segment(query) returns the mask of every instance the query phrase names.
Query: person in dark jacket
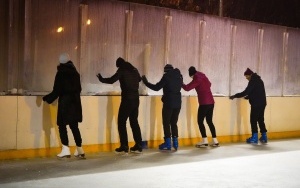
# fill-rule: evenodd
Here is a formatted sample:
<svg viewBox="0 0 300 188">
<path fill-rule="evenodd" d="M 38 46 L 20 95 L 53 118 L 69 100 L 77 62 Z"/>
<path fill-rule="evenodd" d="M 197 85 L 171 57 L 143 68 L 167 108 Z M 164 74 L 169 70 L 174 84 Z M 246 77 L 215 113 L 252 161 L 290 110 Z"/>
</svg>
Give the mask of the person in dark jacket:
<svg viewBox="0 0 300 188">
<path fill-rule="evenodd" d="M 258 75 L 248 68 L 247 69 L 244 73 L 246 79 L 250 81 L 249 82 L 246 88 L 243 92 L 230 96 L 230 99 L 245 97 L 245 99 L 249 99 L 249 102 L 251 106 L 250 118 L 250 122 L 251 126 L 252 136 L 245 141 L 248 143 L 258 144 L 258 130 L 257 123 L 258 123 L 260 130 L 261 134 L 262 134 L 259 140 L 263 143 L 267 143 L 267 130 L 265 126 L 264 119 L 264 114 L 265 108 L 267 104 L 266 100 L 266 96 L 264 84 L 260 76 Z"/>
<path fill-rule="evenodd" d="M 211 89 L 211 83 L 205 74 L 201 72 L 197 71 L 195 67 L 191 66 L 188 71 L 189 71 L 189 75 L 193 80 L 188 84 L 187 85 L 183 84 L 182 87 L 185 91 L 189 91 L 193 89 L 195 89 L 198 95 L 198 101 L 199 105 L 198 112 L 198 122 L 199 128 L 202 138 L 202 142 L 197 143 L 195 147 L 200 147 L 200 148 L 209 146 L 208 145 L 208 141 L 206 133 L 206 130 L 203 122 L 205 118 L 211 132 L 213 140 L 212 147 L 218 147 L 219 145 L 218 141 L 216 137 L 216 132 L 215 127 L 212 120 L 213 119 L 214 103 L 215 103 L 210 87 Z"/>
<path fill-rule="evenodd" d="M 176 151 L 178 148 L 178 130 L 177 123 L 179 115 L 181 108 L 181 92 L 180 92 L 183 81 L 182 76 L 179 69 L 175 68 L 175 70 L 171 64 L 167 64 L 164 68 L 164 74 L 160 81 L 155 84 L 149 83 L 146 77 L 142 75 L 142 80 L 147 87 L 153 90 L 158 91 L 163 88 L 163 94 L 162 99 L 163 105 L 162 114 L 163 122 L 164 138 L 165 142 L 158 146 L 160 150 L 171 150 L 172 145 L 171 142 L 171 138 L 172 136 L 173 146 Z"/>
<path fill-rule="evenodd" d="M 45 101 L 49 104 L 53 102 L 58 98 L 57 124 L 59 128 L 59 132 L 62 145 L 62 151 L 57 155 L 59 158 L 70 157 L 70 153 L 68 136 L 67 131 L 67 126 L 68 124 L 71 130 L 77 147 L 74 153 L 75 157 L 84 158 L 85 156 L 82 146 L 82 140 L 79 128 L 77 123 L 82 122 L 82 111 L 81 100 L 80 96 L 81 90 L 80 76 L 70 58 L 67 53 L 64 53 L 59 56 L 59 61 L 60 63 L 57 67 L 57 71 L 54 82 L 53 91 L 47 95 L 43 97 L 43 101 Z"/>
<path fill-rule="evenodd" d="M 130 124 L 133 134 L 135 145 L 130 148 L 130 152 L 137 153 L 142 153 L 142 139 L 140 127 L 138 122 L 139 104 L 139 91 L 138 93 L 139 86 L 139 82 L 142 80 L 138 71 L 133 65 L 128 62 L 126 62 L 123 58 L 119 57 L 116 61 L 116 66 L 118 69 L 116 73 L 112 77 L 108 78 L 103 78 L 99 72 L 97 75 L 99 81 L 103 83 L 112 84 L 119 80 L 121 89 L 121 103 L 119 108 L 118 117 L 118 128 L 120 139 L 121 146 L 114 151 L 117 153 L 128 153 L 128 139 L 126 126 L 126 122 L 129 117 Z"/>
</svg>

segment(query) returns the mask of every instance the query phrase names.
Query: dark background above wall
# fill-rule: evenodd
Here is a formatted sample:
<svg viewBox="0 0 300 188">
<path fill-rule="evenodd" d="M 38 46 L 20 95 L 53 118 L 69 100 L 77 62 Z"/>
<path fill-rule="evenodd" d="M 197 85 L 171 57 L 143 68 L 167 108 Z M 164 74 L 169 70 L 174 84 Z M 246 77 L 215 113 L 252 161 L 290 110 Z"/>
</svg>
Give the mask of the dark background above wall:
<svg viewBox="0 0 300 188">
<path fill-rule="evenodd" d="M 118 1 L 131 2 L 145 4 L 156 6 L 165 7 L 182 10 L 202 13 L 207 14 L 216 15 L 238 19 L 271 24 L 286 26 L 290 27 L 299 28 L 300 26 L 300 0 L 120 0 Z M 89 0 L 84 0 L 87 2 Z"/>
</svg>

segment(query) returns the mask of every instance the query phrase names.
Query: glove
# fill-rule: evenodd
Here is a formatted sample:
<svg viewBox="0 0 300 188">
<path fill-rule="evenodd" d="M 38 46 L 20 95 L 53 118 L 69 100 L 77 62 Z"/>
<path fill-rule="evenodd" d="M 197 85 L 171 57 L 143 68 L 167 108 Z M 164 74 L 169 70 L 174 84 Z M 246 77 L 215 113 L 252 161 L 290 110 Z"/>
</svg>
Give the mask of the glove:
<svg viewBox="0 0 300 188">
<path fill-rule="evenodd" d="M 97 76 L 99 81 L 101 81 L 102 77 L 103 78 L 101 74 L 99 73 L 95 76 Z"/>
<path fill-rule="evenodd" d="M 142 77 L 143 84 L 144 83 L 148 83 L 148 81 L 146 77 L 145 76 L 144 74 Z"/>
<path fill-rule="evenodd" d="M 48 101 L 48 95 L 47 95 L 43 97 L 42 100 L 47 103 L 50 104 Z"/>
<path fill-rule="evenodd" d="M 234 95 L 233 95 L 228 98 L 232 100 L 236 97 Z"/>
</svg>

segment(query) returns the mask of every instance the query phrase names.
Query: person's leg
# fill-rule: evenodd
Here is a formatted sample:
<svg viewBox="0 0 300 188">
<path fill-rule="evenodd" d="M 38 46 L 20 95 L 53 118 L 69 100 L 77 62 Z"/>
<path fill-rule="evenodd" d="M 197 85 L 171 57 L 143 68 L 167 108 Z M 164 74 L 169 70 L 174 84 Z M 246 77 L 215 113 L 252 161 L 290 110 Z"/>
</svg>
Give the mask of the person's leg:
<svg viewBox="0 0 300 188">
<path fill-rule="evenodd" d="M 61 152 L 57 155 L 57 157 L 62 158 L 67 157 L 65 158 L 70 158 L 70 150 L 68 144 L 69 146 L 69 142 L 67 132 L 67 128 L 66 126 L 68 125 L 60 125 L 58 126 L 59 130 L 60 138 L 62 144 L 62 148 Z"/>
<path fill-rule="evenodd" d="M 173 109 L 169 108 L 165 106 L 163 106 L 162 111 L 163 124 L 164 136 L 166 138 L 170 138 L 171 136 L 171 131 L 170 126 L 171 120 Z"/>
<path fill-rule="evenodd" d="M 258 114 L 258 123 L 260 130 L 261 133 L 266 133 L 267 131 L 267 130 L 265 126 L 264 118 L 265 106 L 264 106 L 260 108 Z"/>
<path fill-rule="evenodd" d="M 212 105 L 207 105 L 208 108 L 206 117 L 206 121 L 208 125 L 212 135 L 213 143 L 211 146 L 215 147 L 219 146 L 219 143 L 216 137 L 216 131 L 215 127 L 213 123 L 213 118 L 214 104 L 210 104 Z"/>
<path fill-rule="evenodd" d="M 140 127 L 138 122 L 139 104 L 139 99 L 135 100 L 134 100 L 131 102 L 132 108 L 129 118 L 130 124 L 132 130 L 133 136 L 135 142 L 135 146 L 131 148 L 130 149 L 131 152 L 142 152 L 142 139 Z"/>
<path fill-rule="evenodd" d="M 216 132 L 215 127 L 212 120 L 213 118 L 213 116 L 214 104 L 210 105 L 207 105 L 207 108 L 206 121 L 208 125 L 211 132 L 213 138 L 216 138 Z"/>
<path fill-rule="evenodd" d="M 179 115 L 181 109 L 179 108 L 175 108 L 174 110 L 173 108 L 173 112 L 171 118 L 171 127 L 173 146 L 176 151 L 178 147 L 178 128 L 177 124 Z"/>
<path fill-rule="evenodd" d="M 163 126 L 164 134 L 164 138 L 165 142 L 160 145 L 159 144 L 159 149 L 164 150 L 170 150 L 171 148 L 171 134 L 170 123 L 173 109 L 166 107 L 164 104 L 162 110 Z"/>
<path fill-rule="evenodd" d="M 260 109 L 255 106 L 251 106 L 250 116 L 250 120 L 252 136 L 246 140 L 247 143 L 256 144 L 258 143 L 258 130 L 257 125 Z"/>
<path fill-rule="evenodd" d="M 118 147 L 116 150 L 116 152 L 128 152 L 128 138 L 126 126 L 126 122 L 129 116 L 130 110 L 129 112 L 128 105 L 128 101 L 122 99 L 119 109 L 118 116 L 118 129 L 120 140 L 121 145 L 119 149 Z"/>
<path fill-rule="evenodd" d="M 67 131 L 67 125 L 59 125 L 58 128 L 59 130 L 60 138 L 62 145 L 68 146 L 69 144 L 68 136 Z"/>
<path fill-rule="evenodd" d="M 265 106 L 262 106 L 260 110 L 258 120 L 258 124 L 260 129 L 261 135 L 260 139 L 259 137 L 260 142 L 265 143 L 269 142 L 268 141 L 267 136 L 267 130 L 265 125 L 264 118 Z"/>
<path fill-rule="evenodd" d="M 82 145 L 82 140 L 80 131 L 78 126 L 78 122 L 73 122 L 75 123 L 70 123 L 70 125 L 69 126 L 72 132 L 75 142 L 77 147 L 81 147 Z"/>
<path fill-rule="evenodd" d="M 204 120 L 206 116 L 208 108 L 207 109 L 207 105 L 200 105 L 198 108 L 198 124 L 199 128 L 202 138 L 202 142 L 197 143 L 196 146 L 197 147 L 207 147 L 208 145 L 208 141 L 206 133 L 206 130 L 204 124 Z"/>
<path fill-rule="evenodd" d="M 173 109 L 171 116 L 170 122 L 171 124 L 171 129 L 172 137 L 178 137 L 178 127 L 177 125 L 178 119 L 180 112 L 181 109 L 180 108 L 177 108 Z"/>
<path fill-rule="evenodd" d="M 207 137 L 206 132 L 206 130 L 204 124 L 204 120 L 206 116 L 207 110 L 207 106 L 205 105 L 200 105 L 198 108 L 198 124 L 199 128 L 202 138 L 206 138 Z"/>
<path fill-rule="evenodd" d="M 258 133 L 258 129 L 257 124 L 260 112 L 260 109 L 258 107 L 252 106 L 251 107 L 250 116 L 251 132 L 254 133 Z"/>
<path fill-rule="evenodd" d="M 69 127 L 70 127 L 71 130 L 76 144 L 76 148 L 74 154 L 75 157 L 81 158 L 85 158 L 85 154 L 83 149 L 82 146 L 82 140 L 80 131 L 78 126 L 78 122 L 73 122 L 75 123 L 70 123 Z"/>
<path fill-rule="evenodd" d="M 196 146 L 196 147 L 200 148 L 209 146 L 208 145 L 208 141 L 207 139 L 205 127 L 203 122 L 205 117 L 206 117 L 207 109 L 207 105 L 199 105 L 198 110 L 198 124 L 202 139 L 202 141 L 197 143 Z"/>
</svg>

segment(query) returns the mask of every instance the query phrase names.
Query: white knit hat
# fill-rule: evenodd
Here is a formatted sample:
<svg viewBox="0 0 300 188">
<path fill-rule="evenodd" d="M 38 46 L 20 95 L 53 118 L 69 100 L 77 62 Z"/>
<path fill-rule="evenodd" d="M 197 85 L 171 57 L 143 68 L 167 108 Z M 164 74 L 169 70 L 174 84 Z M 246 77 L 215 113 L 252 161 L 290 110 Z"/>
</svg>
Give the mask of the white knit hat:
<svg viewBox="0 0 300 188">
<path fill-rule="evenodd" d="M 68 62 L 69 60 L 70 62 L 70 57 L 68 53 L 64 53 L 60 54 L 59 58 L 59 62 L 63 64 Z"/>
</svg>

